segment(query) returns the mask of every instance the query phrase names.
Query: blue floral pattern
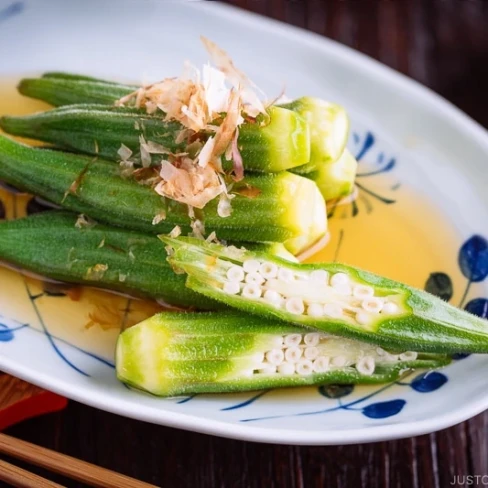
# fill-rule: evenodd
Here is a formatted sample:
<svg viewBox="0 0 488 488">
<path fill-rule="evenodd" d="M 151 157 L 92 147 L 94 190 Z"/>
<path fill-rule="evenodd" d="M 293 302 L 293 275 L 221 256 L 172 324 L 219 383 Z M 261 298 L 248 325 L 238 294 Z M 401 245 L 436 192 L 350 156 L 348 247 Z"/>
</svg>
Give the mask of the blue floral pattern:
<svg viewBox="0 0 488 488">
<path fill-rule="evenodd" d="M 358 162 L 358 171 L 356 177 L 356 186 L 361 198 L 354 199 L 350 202 L 351 216 L 356 217 L 359 213 L 359 202 L 363 203 L 366 213 L 372 212 L 374 202 L 379 202 L 388 205 L 396 203 L 396 199 L 389 196 L 382 195 L 370 187 L 368 181 L 373 177 L 393 171 L 397 163 L 396 158 L 389 156 L 384 151 L 375 151 L 376 138 L 371 131 L 366 131 L 364 135 L 354 132 L 352 138 L 352 150 Z M 328 213 L 329 218 L 334 216 L 339 206 L 337 202 L 329 206 Z M 389 188 L 390 192 L 394 192 L 399 189 L 400 183 L 395 183 Z"/>
</svg>

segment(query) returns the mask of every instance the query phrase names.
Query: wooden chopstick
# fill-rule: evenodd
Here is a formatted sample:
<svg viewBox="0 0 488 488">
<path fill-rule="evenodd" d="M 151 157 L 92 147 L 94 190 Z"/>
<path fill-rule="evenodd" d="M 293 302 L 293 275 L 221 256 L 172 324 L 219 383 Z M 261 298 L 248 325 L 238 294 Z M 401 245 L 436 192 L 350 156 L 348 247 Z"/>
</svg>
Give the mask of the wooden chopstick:
<svg viewBox="0 0 488 488">
<path fill-rule="evenodd" d="M 32 473 L 2 460 L 0 460 L 0 480 L 18 488 L 65 488 L 63 486 Z"/>
<path fill-rule="evenodd" d="M 90 486 L 98 488 L 157 488 L 155 485 L 149 484 L 77 459 L 6 435 L 0 433 L 0 453 L 29 463 L 46 469 L 50 471 L 84 483 Z M 59 487 L 61 485 L 54 484 L 50 485 L 24 485 L 28 487 L 33 486 Z M 36 476 L 30 473 L 31 476 Z"/>
</svg>

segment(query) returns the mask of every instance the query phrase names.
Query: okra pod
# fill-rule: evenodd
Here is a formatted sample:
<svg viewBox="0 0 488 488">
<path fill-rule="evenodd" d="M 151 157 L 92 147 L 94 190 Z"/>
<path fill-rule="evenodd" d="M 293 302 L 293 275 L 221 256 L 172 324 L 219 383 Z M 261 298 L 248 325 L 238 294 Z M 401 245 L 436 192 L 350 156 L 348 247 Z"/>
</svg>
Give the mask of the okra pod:
<svg viewBox="0 0 488 488">
<path fill-rule="evenodd" d="M 98 221 L 151 234 L 168 233 L 178 224 L 184 233 L 191 232 L 191 222 L 186 205 L 170 200 L 165 203 L 151 187 L 120 176 L 118 166 L 109 161 L 28 146 L 0 135 L 0 178 L 10 184 L 78 213 L 82 213 Z M 218 202 L 214 199 L 205 206 L 202 217 L 207 233 L 215 231 L 219 239 L 234 241 L 267 242 L 282 242 L 294 254 L 310 246 L 324 235 L 327 227 L 325 203 L 316 185 L 308 179 L 286 172 L 276 174 L 250 175 L 233 187 L 232 214 L 228 217 L 220 217 L 217 211 Z"/>
<path fill-rule="evenodd" d="M 5 116 L 0 119 L 0 127 L 6 132 L 14 135 L 36 139 L 53 144 L 59 147 L 116 161 L 120 160 L 119 152 L 122 143 L 134 153 L 133 161 L 140 164 L 140 137 L 157 144 L 174 153 L 185 152 L 188 142 L 177 142 L 184 127 L 178 122 L 164 120 L 164 113 L 149 115 L 145 111 L 128 107 L 80 104 L 61 107 L 51 110 L 21 117 Z M 309 128 L 307 122 L 293 111 L 278 107 L 268 108 L 269 120 L 243 124 L 239 130 L 238 145 L 245 170 L 265 172 L 276 172 L 303 165 L 310 160 Z M 163 156 L 159 153 L 151 155 L 153 163 L 160 163 Z M 232 168 L 232 162 L 226 162 L 225 166 Z"/>
<path fill-rule="evenodd" d="M 188 275 L 187 285 L 190 289 L 234 307 L 254 314 L 276 318 L 329 333 L 352 338 L 386 347 L 439 353 L 473 352 L 488 353 L 488 321 L 456 308 L 434 296 L 406 285 L 347 265 L 335 263 L 321 264 L 305 264 L 289 263 L 263 253 L 231 249 L 215 244 L 184 240 L 161 236 L 162 241 L 174 248 L 169 260 L 177 269 L 185 271 Z"/>
<path fill-rule="evenodd" d="M 164 258 L 164 250 L 157 237 L 87 222 L 68 212 L 56 211 L 48 211 L 25 218 L 0 222 L 0 260 L 15 266 L 55 280 L 104 288 L 126 293 L 134 296 L 156 299 L 175 306 L 190 307 L 210 310 L 223 307 L 216 302 L 192 291 L 185 287 L 185 276 L 174 273 L 169 264 Z"/>
<path fill-rule="evenodd" d="M 119 151 L 122 143 L 132 151 L 131 161 L 141 166 L 140 149 L 141 141 L 140 137 L 162 146 L 169 151 L 175 153 L 184 152 L 187 144 L 182 142 L 176 143 L 178 135 L 183 128 L 180 123 L 172 121 L 164 121 L 161 116 L 149 115 L 144 111 L 131 108 L 100 105 L 71 105 L 22 117 L 6 116 L 0 118 L 0 128 L 9 134 L 40 140 L 70 151 L 79 152 L 115 161 L 120 161 Z M 160 154 L 151 154 L 153 163 L 160 163 L 164 155 Z"/>
<path fill-rule="evenodd" d="M 62 73 L 47 73 L 39 78 L 28 78 L 22 79 L 18 86 L 19 92 L 26 96 L 42 100 L 54 106 L 59 106 L 83 103 L 104 104 L 113 105 L 115 101 L 132 92 L 139 87 L 109 82 L 85 76 Z"/>
<path fill-rule="evenodd" d="M 116 349 L 116 370 L 118 378 L 125 383 L 159 396 L 170 396 L 199 393 L 217 393 L 335 383 L 348 384 L 370 384 L 394 381 L 407 371 L 416 368 L 437 368 L 449 363 L 449 359 L 442 355 L 423 354 L 410 351 L 391 353 L 372 345 L 349 339 L 340 338 L 311 331 L 281 322 L 265 320 L 259 317 L 230 311 L 212 313 L 185 313 L 163 312 L 121 332 Z"/>
</svg>

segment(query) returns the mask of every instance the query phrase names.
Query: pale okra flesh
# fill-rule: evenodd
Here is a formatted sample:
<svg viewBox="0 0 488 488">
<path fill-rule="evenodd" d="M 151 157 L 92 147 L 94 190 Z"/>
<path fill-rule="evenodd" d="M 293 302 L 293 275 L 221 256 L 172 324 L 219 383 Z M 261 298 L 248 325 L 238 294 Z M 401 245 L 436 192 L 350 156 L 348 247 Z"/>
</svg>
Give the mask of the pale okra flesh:
<svg viewBox="0 0 488 488">
<path fill-rule="evenodd" d="M 310 161 L 306 164 L 293 170 L 298 174 L 305 174 L 319 170 L 322 166 L 330 164 L 338 160 L 344 152 L 349 134 L 349 119 L 347 113 L 344 108 L 339 105 L 314 97 L 302 97 L 286 104 L 279 105 L 295 112 L 301 116 L 307 121 L 310 128 L 311 150 Z"/>
<path fill-rule="evenodd" d="M 349 266 L 337 263 L 323 264 L 303 264 L 289 263 L 263 253 L 232 249 L 216 244 L 204 243 L 194 239 L 181 240 L 160 236 L 165 243 L 173 248 L 168 260 L 179 270 L 185 271 L 188 275 L 187 286 L 192 290 L 236 308 L 254 314 L 276 318 L 329 333 L 357 339 L 387 348 L 397 348 L 417 351 L 442 352 L 488 352 L 488 321 L 456 308 L 428 293 L 380 276 Z"/>
<path fill-rule="evenodd" d="M 326 201 L 344 197 L 352 193 L 354 186 L 358 164 L 351 152 L 346 148 L 340 158 L 334 162 L 320 166 L 317 170 L 302 175 L 315 182 L 322 195 Z"/>
<path fill-rule="evenodd" d="M 165 201 L 149 186 L 141 184 L 131 178 L 123 178 L 117 165 L 107 161 L 63 152 L 30 147 L 0 135 L 0 178 L 9 184 L 39 196 L 72 211 L 84 214 L 98 221 L 152 234 L 170 232 L 177 224 L 185 234 L 192 231 L 187 205 L 170 200 Z M 219 238 L 234 241 L 267 242 L 282 242 L 294 255 L 312 245 L 326 234 L 327 220 L 324 200 L 316 185 L 307 179 L 287 172 L 274 174 L 250 174 L 242 181 L 233 186 L 232 214 L 227 217 L 221 217 L 218 212 L 218 199 L 214 199 L 205 206 L 202 212 L 206 233 L 217 232 Z"/>
<path fill-rule="evenodd" d="M 415 368 L 437 368 L 450 362 L 446 356 L 403 351 L 392 353 L 376 346 L 312 331 L 278 321 L 272 321 L 255 316 L 229 311 L 213 313 L 184 313 L 162 312 L 122 332 L 118 340 L 116 350 L 116 370 L 118 378 L 126 384 L 159 396 L 172 396 L 197 393 L 217 393 L 334 383 L 353 384 L 370 384 L 394 381 L 404 373 Z"/>
</svg>

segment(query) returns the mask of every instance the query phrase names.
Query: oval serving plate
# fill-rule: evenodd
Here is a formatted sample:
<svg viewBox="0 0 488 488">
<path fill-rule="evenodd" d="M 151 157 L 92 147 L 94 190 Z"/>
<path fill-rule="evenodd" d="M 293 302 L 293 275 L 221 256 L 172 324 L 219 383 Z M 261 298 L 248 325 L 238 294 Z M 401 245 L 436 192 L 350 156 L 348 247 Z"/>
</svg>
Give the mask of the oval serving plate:
<svg viewBox="0 0 488 488">
<path fill-rule="evenodd" d="M 198 35 L 207 35 L 229 51 L 237 65 L 270 95 L 278 93 L 285 82 L 290 98 L 306 94 L 335 100 L 348 108 L 352 121 L 350 146 L 360 161 L 357 200 L 329 208 L 332 238 L 326 249 L 313 259 L 338 259 L 426 288 L 483 317 L 488 315 L 487 241 L 488 233 L 488 170 L 488 136 L 484 129 L 429 90 L 358 53 L 315 35 L 225 6 L 212 3 L 105 1 L 0 1 L 0 77 L 6 80 L 0 92 L 0 112 L 23 112 L 37 108 L 15 97 L 11 81 L 26 74 L 58 69 L 120 80 L 153 80 L 179 73 L 185 58 L 198 65 L 206 60 Z M 412 374 L 395 383 L 372 387 L 337 386 L 165 399 L 159 399 L 127 389 L 115 379 L 112 352 L 120 325 L 134 323 L 157 310 L 155 305 L 87 289 L 61 287 L 2 269 L 0 273 L 0 369 L 73 399 L 112 412 L 150 422 L 227 437 L 266 442 L 298 444 L 342 444 L 398 438 L 434 431 L 467 419 L 488 407 L 488 356 L 458 356 L 451 366 L 437 372 Z M 24 195 L 1 191 L 1 211 L 8 219 L 40 210 L 43 205 Z"/>
</svg>

